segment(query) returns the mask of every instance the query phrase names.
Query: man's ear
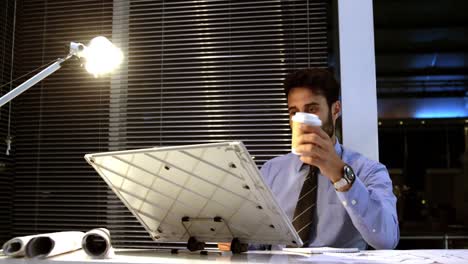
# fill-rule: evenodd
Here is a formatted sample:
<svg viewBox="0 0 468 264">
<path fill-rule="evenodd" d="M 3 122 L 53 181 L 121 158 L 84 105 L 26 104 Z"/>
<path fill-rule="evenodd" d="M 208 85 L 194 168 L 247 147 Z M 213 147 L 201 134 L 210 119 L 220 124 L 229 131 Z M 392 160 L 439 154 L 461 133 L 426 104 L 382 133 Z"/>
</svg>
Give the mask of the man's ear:
<svg viewBox="0 0 468 264">
<path fill-rule="evenodd" d="M 341 102 L 339 101 L 337 101 L 333 103 L 332 106 L 331 111 L 332 109 L 332 114 L 333 120 L 336 120 L 341 114 Z"/>
</svg>

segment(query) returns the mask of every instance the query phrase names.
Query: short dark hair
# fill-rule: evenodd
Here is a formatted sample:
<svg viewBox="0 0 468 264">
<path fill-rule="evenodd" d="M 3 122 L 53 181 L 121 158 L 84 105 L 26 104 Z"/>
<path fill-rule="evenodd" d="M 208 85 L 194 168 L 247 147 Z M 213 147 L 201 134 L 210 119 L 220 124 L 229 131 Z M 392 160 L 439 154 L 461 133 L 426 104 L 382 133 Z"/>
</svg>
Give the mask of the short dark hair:
<svg viewBox="0 0 468 264">
<path fill-rule="evenodd" d="M 284 87 L 286 95 L 288 96 L 290 91 L 294 88 L 303 87 L 311 89 L 314 93 L 322 95 L 326 98 L 329 108 L 335 102 L 339 100 L 340 90 L 339 84 L 331 72 L 325 69 L 317 68 L 310 68 L 308 69 L 304 69 L 298 70 L 287 75 L 284 82 Z"/>
</svg>

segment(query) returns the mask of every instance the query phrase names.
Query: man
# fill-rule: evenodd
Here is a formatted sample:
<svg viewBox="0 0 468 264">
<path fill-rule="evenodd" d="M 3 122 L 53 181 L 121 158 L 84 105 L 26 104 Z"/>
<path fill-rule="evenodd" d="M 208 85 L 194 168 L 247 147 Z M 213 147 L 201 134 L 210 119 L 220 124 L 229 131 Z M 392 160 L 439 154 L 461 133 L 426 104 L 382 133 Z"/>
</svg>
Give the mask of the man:
<svg viewBox="0 0 468 264">
<path fill-rule="evenodd" d="M 316 114 L 322 121 L 322 127 L 301 126 L 302 134 L 295 149 L 300 155 L 290 153 L 273 159 L 265 163 L 261 171 L 279 204 L 289 217 L 307 247 L 329 246 L 346 248 L 353 247 L 364 249 L 369 245 L 376 249 L 394 249 L 399 241 L 399 230 L 396 211 L 396 198 L 392 191 L 392 184 L 385 166 L 341 145 L 335 137 L 335 123 L 341 112 L 341 104 L 339 100 L 339 85 L 330 72 L 322 69 L 303 69 L 286 76 L 285 85 L 290 119 L 297 111 Z"/>
</svg>

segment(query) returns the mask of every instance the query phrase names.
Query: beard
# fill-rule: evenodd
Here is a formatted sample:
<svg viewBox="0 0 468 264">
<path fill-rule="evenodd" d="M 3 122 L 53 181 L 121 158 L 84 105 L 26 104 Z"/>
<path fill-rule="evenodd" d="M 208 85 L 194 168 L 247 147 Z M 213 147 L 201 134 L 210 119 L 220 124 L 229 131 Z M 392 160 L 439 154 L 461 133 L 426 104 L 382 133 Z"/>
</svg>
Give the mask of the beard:
<svg viewBox="0 0 468 264">
<path fill-rule="evenodd" d="M 328 114 L 327 119 L 326 121 L 322 123 L 322 129 L 328 134 L 330 138 L 334 135 L 335 130 L 335 126 L 334 126 L 332 117 L 331 112 L 331 108 Z"/>
</svg>

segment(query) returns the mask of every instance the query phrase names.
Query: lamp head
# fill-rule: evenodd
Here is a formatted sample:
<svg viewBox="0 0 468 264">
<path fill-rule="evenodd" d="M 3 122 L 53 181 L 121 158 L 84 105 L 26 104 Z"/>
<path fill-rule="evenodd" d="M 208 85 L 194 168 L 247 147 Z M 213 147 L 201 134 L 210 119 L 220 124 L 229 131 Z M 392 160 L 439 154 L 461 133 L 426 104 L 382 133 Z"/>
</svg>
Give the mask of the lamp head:
<svg viewBox="0 0 468 264">
<path fill-rule="evenodd" d="M 80 43 L 71 42 L 70 47 L 70 55 L 85 59 L 85 67 L 88 72 L 96 76 L 103 75 L 111 72 L 117 68 L 121 64 L 123 60 L 123 54 L 121 50 L 114 45 L 106 38 L 102 36 L 98 36 L 91 40 L 88 46 Z"/>
</svg>

